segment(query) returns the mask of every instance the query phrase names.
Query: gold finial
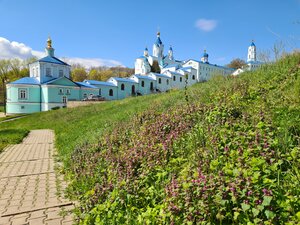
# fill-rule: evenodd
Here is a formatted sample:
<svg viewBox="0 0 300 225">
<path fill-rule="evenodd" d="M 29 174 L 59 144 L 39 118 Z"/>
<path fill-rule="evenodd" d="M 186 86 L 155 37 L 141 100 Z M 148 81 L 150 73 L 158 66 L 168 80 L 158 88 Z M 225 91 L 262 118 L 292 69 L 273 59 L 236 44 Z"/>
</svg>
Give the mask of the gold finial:
<svg viewBox="0 0 300 225">
<path fill-rule="evenodd" d="M 49 35 L 47 42 L 47 48 L 52 48 L 52 41 L 50 36 Z"/>
<path fill-rule="evenodd" d="M 160 27 L 158 25 L 157 32 L 158 37 L 160 34 Z"/>
</svg>

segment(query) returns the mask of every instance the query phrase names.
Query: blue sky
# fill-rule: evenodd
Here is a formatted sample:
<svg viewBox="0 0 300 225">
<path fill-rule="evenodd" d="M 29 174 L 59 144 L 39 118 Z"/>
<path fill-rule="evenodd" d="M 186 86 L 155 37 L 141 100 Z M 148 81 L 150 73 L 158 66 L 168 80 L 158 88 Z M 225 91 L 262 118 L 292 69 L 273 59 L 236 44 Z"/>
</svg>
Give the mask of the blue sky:
<svg viewBox="0 0 300 225">
<path fill-rule="evenodd" d="M 38 55 L 44 50 L 49 33 L 53 40 L 53 46 L 56 50 L 56 56 L 70 58 L 77 62 L 113 65 L 120 64 L 130 67 L 134 67 L 134 59 L 143 54 L 143 49 L 147 46 L 152 52 L 152 46 L 155 40 L 158 26 L 161 32 L 161 38 L 165 46 L 165 55 L 170 45 L 172 45 L 176 59 L 200 59 L 203 49 L 207 49 L 210 56 L 209 62 L 223 65 L 238 57 L 246 60 L 247 48 L 253 38 L 258 49 L 270 49 L 275 42 L 280 40 L 286 43 L 287 50 L 294 48 L 300 48 L 300 0 L 254 0 L 250 1 L 234 0 L 212 0 L 208 1 L 194 0 L 150 0 L 129 1 L 121 0 L 100 1 L 92 0 L 55 0 L 51 1 L 31 0 L 0 0 L 0 58 L 16 57 L 19 53 L 21 58 L 31 54 Z"/>
</svg>

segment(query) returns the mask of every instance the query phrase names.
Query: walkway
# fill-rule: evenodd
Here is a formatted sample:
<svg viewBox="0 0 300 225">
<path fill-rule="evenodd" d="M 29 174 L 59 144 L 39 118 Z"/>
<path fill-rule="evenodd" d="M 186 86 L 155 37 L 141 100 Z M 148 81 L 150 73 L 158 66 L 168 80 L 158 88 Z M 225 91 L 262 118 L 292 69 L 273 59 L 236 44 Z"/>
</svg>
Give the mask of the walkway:
<svg viewBox="0 0 300 225">
<path fill-rule="evenodd" d="M 23 141 L 23 143 L 11 146 L 5 149 L 0 155 L 0 225 L 39 225 L 46 224 L 61 225 L 72 224 L 72 216 L 69 210 L 73 209 L 73 204 L 62 196 L 64 191 L 66 184 L 62 176 L 55 173 L 54 166 L 54 133 L 50 130 L 33 130 Z"/>
</svg>

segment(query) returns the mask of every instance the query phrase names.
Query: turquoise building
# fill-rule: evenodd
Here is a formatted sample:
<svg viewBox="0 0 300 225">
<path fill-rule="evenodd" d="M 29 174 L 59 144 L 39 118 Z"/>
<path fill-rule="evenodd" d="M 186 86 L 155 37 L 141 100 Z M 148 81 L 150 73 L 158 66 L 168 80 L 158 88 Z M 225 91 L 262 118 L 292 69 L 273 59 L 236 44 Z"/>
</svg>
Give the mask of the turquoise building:
<svg viewBox="0 0 300 225">
<path fill-rule="evenodd" d="M 160 33 L 158 33 L 156 41 L 153 46 L 153 55 L 150 56 L 147 47 L 144 51 L 144 55 L 136 59 L 135 66 L 135 73 L 128 78 L 112 77 L 106 81 L 90 80 L 85 80 L 82 82 L 75 82 L 70 79 L 71 66 L 55 57 L 51 39 L 47 39 L 46 56 L 29 65 L 30 72 L 30 76 L 18 80 L 11 83 L 7 84 L 7 114 L 22 113 L 31 113 L 50 110 L 54 108 L 59 108 L 66 107 L 68 101 L 80 101 L 91 96 L 98 95 L 102 97 L 106 100 L 117 100 L 129 97 L 169 91 L 171 89 L 181 89 L 199 82 L 208 81 L 212 76 L 217 75 L 229 76 L 233 71 L 233 69 L 208 63 L 208 55 L 205 50 L 201 61 L 191 59 L 183 61 L 175 60 L 172 47 L 169 48 L 168 55 L 163 54 L 164 45 L 160 38 Z M 251 60 L 256 58 L 255 44 L 252 43 L 249 55 Z M 150 72 L 158 70 L 160 73 Z"/>
<path fill-rule="evenodd" d="M 29 64 L 30 76 L 19 79 L 6 85 L 7 91 L 7 114 L 31 113 L 50 110 L 59 107 L 66 107 L 67 101 L 76 101 L 81 100 L 89 95 L 98 95 L 99 91 L 98 87 L 81 82 L 75 82 L 70 79 L 70 72 L 71 66 L 64 62 L 54 56 L 54 48 L 52 48 L 52 42 L 50 38 L 47 40 L 46 57 L 40 59 L 33 63 Z"/>
</svg>

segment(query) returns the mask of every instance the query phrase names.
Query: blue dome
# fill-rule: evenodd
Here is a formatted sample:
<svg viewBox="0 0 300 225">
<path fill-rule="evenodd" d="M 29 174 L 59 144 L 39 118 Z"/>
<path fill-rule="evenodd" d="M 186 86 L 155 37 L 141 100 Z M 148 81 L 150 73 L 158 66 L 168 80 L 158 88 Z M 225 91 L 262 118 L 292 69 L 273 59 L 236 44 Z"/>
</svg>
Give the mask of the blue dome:
<svg viewBox="0 0 300 225">
<path fill-rule="evenodd" d="M 249 46 L 255 46 L 254 42 L 252 41 L 251 45 Z"/>
<path fill-rule="evenodd" d="M 169 50 L 173 51 L 172 47 L 170 46 Z"/>
<path fill-rule="evenodd" d="M 162 42 L 159 36 L 158 35 L 156 42 L 155 42 L 157 46 L 158 44 L 158 46 L 162 44 Z"/>
<path fill-rule="evenodd" d="M 205 52 L 204 51 L 203 57 L 208 57 L 209 55 Z"/>
</svg>

